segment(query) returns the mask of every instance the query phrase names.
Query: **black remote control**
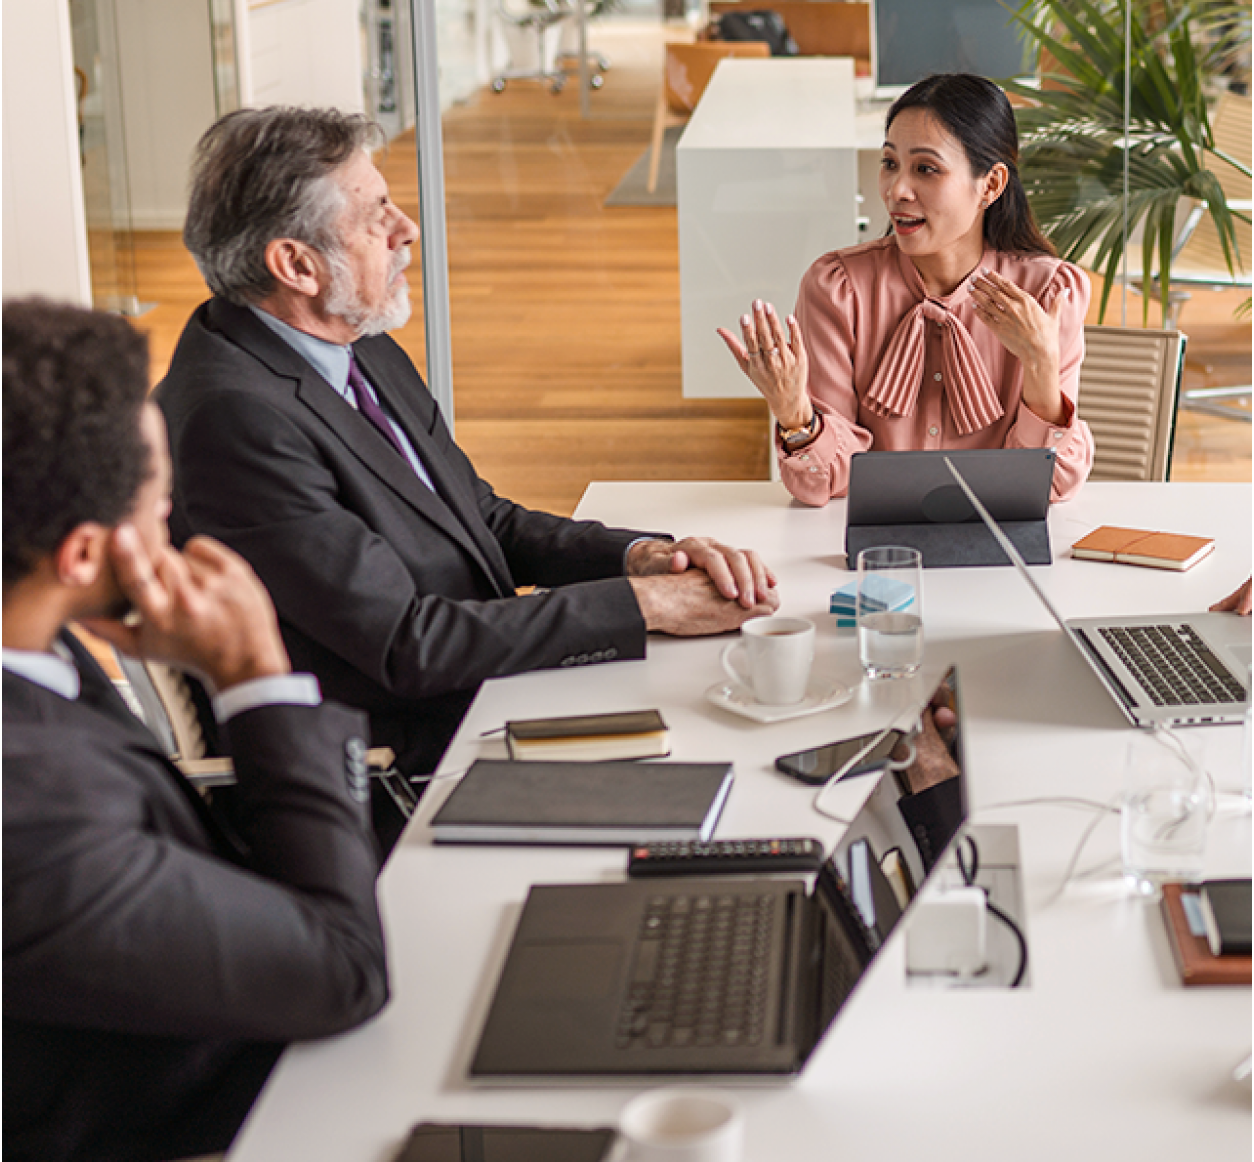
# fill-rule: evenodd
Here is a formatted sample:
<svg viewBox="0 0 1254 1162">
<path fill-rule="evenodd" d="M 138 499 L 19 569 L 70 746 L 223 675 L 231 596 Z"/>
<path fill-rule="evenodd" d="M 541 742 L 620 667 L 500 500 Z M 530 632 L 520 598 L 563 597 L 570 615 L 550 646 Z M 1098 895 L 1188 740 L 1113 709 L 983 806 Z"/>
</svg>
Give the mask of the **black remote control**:
<svg viewBox="0 0 1254 1162">
<path fill-rule="evenodd" d="M 628 876 L 650 876 L 748 874 L 775 872 L 807 872 L 819 869 L 824 857 L 823 845 L 814 838 L 790 838 L 786 839 L 752 839 L 703 842 L 697 841 L 667 842 L 634 846 L 629 853 Z"/>
</svg>

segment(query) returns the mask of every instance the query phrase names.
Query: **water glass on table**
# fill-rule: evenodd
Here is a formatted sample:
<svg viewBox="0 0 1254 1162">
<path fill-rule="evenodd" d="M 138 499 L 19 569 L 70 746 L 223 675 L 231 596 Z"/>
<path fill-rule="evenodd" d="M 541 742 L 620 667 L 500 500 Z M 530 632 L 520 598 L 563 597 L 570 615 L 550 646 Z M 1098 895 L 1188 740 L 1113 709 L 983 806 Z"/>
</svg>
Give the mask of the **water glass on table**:
<svg viewBox="0 0 1254 1162">
<path fill-rule="evenodd" d="M 1213 809 L 1213 790 L 1203 762 L 1202 740 L 1196 735 L 1185 736 L 1163 729 L 1138 733 L 1129 740 L 1125 763 L 1123 801 L 1121 811 L 1121 845 L 1124 876 L 1141 895 L 1157 895 L 1165 882 L 1196 882 L 1202 879 L 1207 829 Z"/>
<path fill-rule="evenodd" d="M 918 670 L 923 656 L 922 585 L 922 560 L 918 549 L 895 546 L 881 546 L 862 550 L 856 559 L 858 580 L 856 614 L 860 660 L 868 679 L 907 677 Z"/>
</svg>

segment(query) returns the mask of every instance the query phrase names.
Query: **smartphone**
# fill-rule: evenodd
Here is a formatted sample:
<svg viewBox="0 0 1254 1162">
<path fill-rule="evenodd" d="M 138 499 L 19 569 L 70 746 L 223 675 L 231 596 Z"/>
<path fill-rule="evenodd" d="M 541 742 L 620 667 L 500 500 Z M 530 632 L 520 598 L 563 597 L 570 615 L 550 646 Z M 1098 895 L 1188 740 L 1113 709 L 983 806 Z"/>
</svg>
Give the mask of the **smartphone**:
<svg viewBox="0 0 1254 1162">
<path fill-rule="evenodd" d="M 887 731 L 877 731 L 810 749 L 781 756 L 776 759 L 777 769 L 803 782 L 810 784 L 823 784 L 837 774 L 842 778 L 864 774 L 881 769 L 904 734 L 900 731 L 891 729 Z"/>
<path fill-rule="evenodd" d="M 462 1125 L 422 1123 L 415 1126 L 395 1162 L 605 1162 L 616 1139 L 616 1131 L 608 1128 L 564 1128 L 499 1125 Z"/>
</svg>

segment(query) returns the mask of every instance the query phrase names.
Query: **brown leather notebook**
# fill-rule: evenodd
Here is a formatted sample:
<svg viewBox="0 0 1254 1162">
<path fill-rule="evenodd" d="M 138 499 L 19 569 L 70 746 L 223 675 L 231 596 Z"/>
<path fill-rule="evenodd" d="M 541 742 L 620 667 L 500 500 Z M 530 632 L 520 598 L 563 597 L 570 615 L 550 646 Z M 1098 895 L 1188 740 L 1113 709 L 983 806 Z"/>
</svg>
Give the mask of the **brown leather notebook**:
<svg viewBox="0 0 1254 1162">
<path fill-rule="evenodd" d="M 1194 935 L 1182 899 L 1184 895 L 1198 896 L 1197 886 L 1172 883 L 1164 885 L 1161 906 L 1173 955 L 1183 984 L 1187 986 L 1219 984 L 1251 985 L 1251 956 L 1216 956 L 1212 954 L 1205 935 Z"/>
<path fill-rule="evenodd" d="M 1109 526 L 1101 526 L 1072 545 L 1072 556 L 1076 558 L 1097 560 L 1182 571 L 1187 570 L 1214 550 L 1214 541 L 1210 538 Z"/>
</svg>

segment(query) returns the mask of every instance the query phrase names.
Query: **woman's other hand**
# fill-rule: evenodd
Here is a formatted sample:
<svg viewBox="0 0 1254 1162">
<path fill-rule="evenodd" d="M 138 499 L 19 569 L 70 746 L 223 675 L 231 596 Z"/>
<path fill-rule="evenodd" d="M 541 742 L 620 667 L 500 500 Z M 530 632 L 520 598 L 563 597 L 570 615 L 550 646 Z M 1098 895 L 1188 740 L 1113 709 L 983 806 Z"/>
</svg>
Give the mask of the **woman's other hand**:
<svg viewBox="0 0 1254 1162">
<path fill-rule="evenodd" d="M 742 370 L 766 400 L 777 422 L 785 429 L 801 428 L 813 418 L 813 407 L 808 394 L 808 360 L 797 319 L 791 315 L 787 321 L 787 333 L 774 307 L 757 299 L 749 313 L 740 319 L 742 336 L 738 338 L 725 328 L 719 328 L 718 332 Z"/>
<path fill-rule="evenodd" d="M 1068 415 L 1059 386 L 1060 348 L 1060 315 L 1070 293 L 1068 289 L 1056 295 L 1047 312 L 1032 295 L 992 270 L 983 270 L 971 283 L 971 299 L 978 316 L 1011 354 L 1018 358 L 1023 368 L 1023 402 L 1046 423 L 1061 425 L 1067 423 Z"/>
</svg>

